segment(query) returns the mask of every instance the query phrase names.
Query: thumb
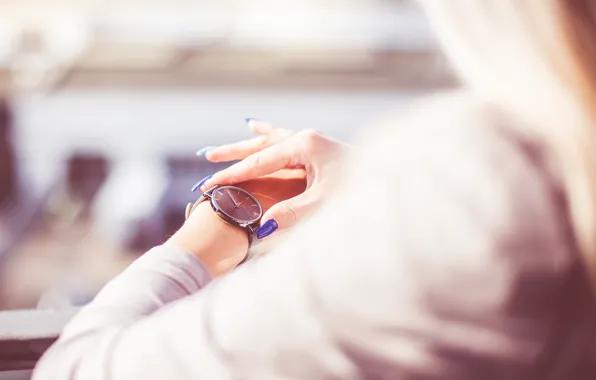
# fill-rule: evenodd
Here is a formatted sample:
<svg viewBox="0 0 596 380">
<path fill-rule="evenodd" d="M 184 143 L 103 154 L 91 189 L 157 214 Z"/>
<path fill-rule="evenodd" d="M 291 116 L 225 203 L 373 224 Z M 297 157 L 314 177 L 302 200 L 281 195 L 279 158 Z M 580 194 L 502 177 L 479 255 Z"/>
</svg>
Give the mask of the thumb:
<svg viewBox="0 0 596 380">
<path fill-rule="evenodd" d="M 270 208 L 262 217 L 261 227 L 257 229 L 256 234 L 258 239 L 262 239 L 272 234 L 276 231 L 292 227 L 294 225 L 311 211 L 315 209 L 318 203 L 318 197 L 313 196 L 314 192 L 310 189 L 305 192 L 291 199 L 278 203 Z"/>
</svg>

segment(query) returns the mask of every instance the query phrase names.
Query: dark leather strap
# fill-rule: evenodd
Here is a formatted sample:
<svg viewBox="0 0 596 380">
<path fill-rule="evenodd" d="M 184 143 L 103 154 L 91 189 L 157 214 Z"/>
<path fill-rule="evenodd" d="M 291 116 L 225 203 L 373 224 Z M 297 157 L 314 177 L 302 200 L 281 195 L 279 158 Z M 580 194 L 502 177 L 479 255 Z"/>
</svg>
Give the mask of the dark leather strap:
<svg viewBox="0 0 596 380">
<path fill-rule="evenodd" d="M 253 240 L 253 233 L 251 229 L 250 228 L 246 228 L 245 230 L 247 234 L 248 240 L 248 245 L 246 254 L 242 261 L 237 265 L 237 267 L 243 264 L 248 261 L 252 258 L 252 256 L 250 252 L 252 246 Z"/>
</svg>

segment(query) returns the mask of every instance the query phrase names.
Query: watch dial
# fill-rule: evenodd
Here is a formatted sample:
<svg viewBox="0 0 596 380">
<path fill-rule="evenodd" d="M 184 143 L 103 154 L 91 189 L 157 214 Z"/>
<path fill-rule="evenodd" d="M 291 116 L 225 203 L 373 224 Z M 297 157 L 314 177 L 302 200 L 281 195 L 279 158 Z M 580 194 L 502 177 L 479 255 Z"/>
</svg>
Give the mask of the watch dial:
<svg viewBox="0 0 596 380">
<path fill-rule="evenodd" d="M 258 221 L 262 214 L 262 210 L 260 205 L 252 195 L 240 188 L 229 186 L 224 186 L 215 190 L 212 195 L 213 200 L 220 210 L 228 216 L 244 223 L 250 224 Z"/>
</svg>

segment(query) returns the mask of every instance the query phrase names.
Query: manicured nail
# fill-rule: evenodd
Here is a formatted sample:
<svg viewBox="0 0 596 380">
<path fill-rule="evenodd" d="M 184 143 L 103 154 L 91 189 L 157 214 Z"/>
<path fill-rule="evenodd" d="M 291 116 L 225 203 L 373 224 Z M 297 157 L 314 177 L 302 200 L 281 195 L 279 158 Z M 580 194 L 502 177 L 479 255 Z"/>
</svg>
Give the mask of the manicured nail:
<svg viewBox="0 0 596 380">
<path fill-rule="evenodd" d="M 256 230 L 256 235 L 258 239 L 262 239 L 272 234 L 278 229 L 278 225 L 277 222 L 273 219 L 271 219 L 263 224 L 263 225 Z"/>
<path fill-rule="evenodd" d="M 253 118 L 246 118 L 245 121 L 248 126 L 250 126 L 251 123 L 259 121 L 257 119 Z"/>
<path fill-rule="evenodd" d="M 217 148 L 216 146 L 207 146 L 197 151 L 196 154 L 198 156 L 204 156 L 209 152 Z"/>
<path fill-rule="evenodd" d="M 207 181 L 213 177 L 213 175 L 210 175 L 204 178 L 199 182 L 195 185 L 193 187 L 191 191 L 194 192 L 195 192 Z"/>
</svg>

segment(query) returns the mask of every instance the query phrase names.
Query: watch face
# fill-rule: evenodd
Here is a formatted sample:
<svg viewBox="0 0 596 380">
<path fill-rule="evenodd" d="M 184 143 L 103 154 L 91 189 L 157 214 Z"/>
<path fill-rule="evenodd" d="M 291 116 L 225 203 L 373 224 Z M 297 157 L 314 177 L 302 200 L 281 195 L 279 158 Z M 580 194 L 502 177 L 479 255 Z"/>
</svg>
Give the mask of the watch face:
<svg viewBox="0 0 596 380">
<path fill-rule="evenodd" d="M 216 189 L 212 194 L 213 201 L 217 208 L 229 217 L 241 223 L 250 224 L 258 221 L 262 215 L 262 208 L 256 199 L 249 193 L 239 188 L 231 186 L 224 186 Z"/>
</svg>

